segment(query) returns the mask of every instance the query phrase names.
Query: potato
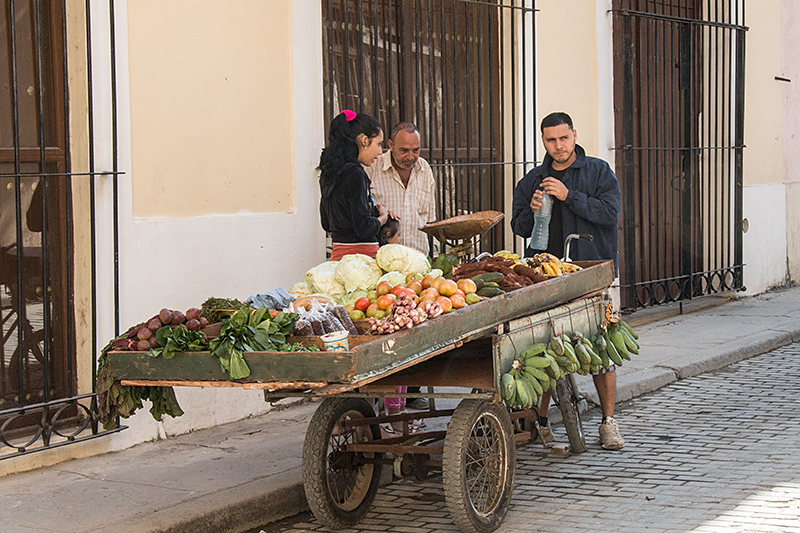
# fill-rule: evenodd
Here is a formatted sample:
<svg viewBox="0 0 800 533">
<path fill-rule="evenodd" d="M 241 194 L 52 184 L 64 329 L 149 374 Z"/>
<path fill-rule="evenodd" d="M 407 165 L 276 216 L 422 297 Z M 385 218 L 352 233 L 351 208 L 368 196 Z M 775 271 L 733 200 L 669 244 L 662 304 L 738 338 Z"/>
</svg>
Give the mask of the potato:
<svg viewBox="0 0 800 533">
<path fill-rule="evenodd" d="M 185 315 L 181 311 L 177 310 L 173 310 L 175 311 L 172 311 L 172 318 L 171 325 L 176 326 L 180 325 L 184 323 L 186 319 Z"/>
<path fill-rule="evenodd" d="M 155 335 L 155 332 L 163 326 L 163 324 L 159 317 L 153 317 L 147 324 L 147 328 L 150 329 Z"/>
<path fill-rule="evenodd" d="M 164 325 L 171 324 L 173 319 L 173 314 L 169 309 L 165 308 L 163 308 L 159 313 L 159 318 Z"/>
<path fill-rule="evenodd" d="M 185 316 L 187 320 L 199 319 L 201 315 L 201 311 L 199 308 L 193 307 L 191 308 L 190 308 L 186 311 Z"/>
<path fill-rule="evenodd" d="M 148 340 L 140 340 L 137 345 L 137 351 L 148 351 L 151 349 L 151 345 Z"/>
<path fill-rule="evenodd" d="M 153 331 L 147 327 L 143 327 L 138 331 L 137 336 L 139 340 L 146 340 L 150 339 L 153 335 Z"/>
</svg>

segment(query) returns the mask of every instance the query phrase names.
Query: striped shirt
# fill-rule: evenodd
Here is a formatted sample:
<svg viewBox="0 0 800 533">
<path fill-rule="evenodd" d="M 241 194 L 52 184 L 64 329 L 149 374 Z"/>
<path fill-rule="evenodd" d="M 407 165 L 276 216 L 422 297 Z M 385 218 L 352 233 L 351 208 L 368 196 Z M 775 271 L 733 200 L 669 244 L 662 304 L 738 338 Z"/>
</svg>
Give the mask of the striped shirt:
<svg viewBox="0 0 800 533">
<path fill-rule="evenodd" d="M 388 210 L 400 217 L 399 243 L 417 250 L 430 256 L 428 235 L 418 229 L 426 224 L 436 220 L 435 187 L 435 180 L 430 165 L 421 157 L 411 170 L 407 188 L 403 186 L 402 180 L 392 164 L 391 151 L 385 151 L 365 170 L 371 180 L 371 184 L 375 205 L 384 204 Z"/>
</svg>

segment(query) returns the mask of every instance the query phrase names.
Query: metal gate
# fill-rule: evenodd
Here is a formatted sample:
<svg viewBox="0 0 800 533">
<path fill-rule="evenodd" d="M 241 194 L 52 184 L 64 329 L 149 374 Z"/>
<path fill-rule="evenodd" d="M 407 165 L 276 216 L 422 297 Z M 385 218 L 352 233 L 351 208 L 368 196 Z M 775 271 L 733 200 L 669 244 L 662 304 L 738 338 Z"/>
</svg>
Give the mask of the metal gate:
<svg viewBox="0 0 800 533">
<path fill-rule="evenodd" d="M 618 175 L 623 195 L 623 214 L 621 222 L 621 279 L 623 307 L 634 309 L 743 288 L 742 239 L 742 164 L 744 101 L 744 55 L 745 37 L 744 0 L 667 0 L 660 2 L 637 0 L 614 0 L 615 112 Z"/>
<path fill-rule="evenodd" d="M 326 125 L 342 110 L 348 108 L 375 116 L 387 132 L 400 120 L 411 120 L 421 132 L 421 155 L 430 163 L 437 181 L 437 215 L 439 219 L 485 210 L 503 211 L 507 194 L 535 161 L 534 54 L 534 1 L 528 0 L 323 0 L 323 20 L 325 103 Z M 481 249 L 493 251 L 504 247 L 505 232 L 502 224 L 481 239 Z"/>
<path fill-rule="evenodd" d="M 114 50 L 114 1 L 99 10 L 109 23 L 110 35 L 92 35 L 90 3 L 55 1 L 16 0 L 2 3 L 0 20 L 0 459 L 94 438 L 111 432 L 99 428 L 95 390 L 95 360 L 80 376 L 92 383 L 78 382 L 78 341 L 75 316 L 80 312 L 91 323 L 91 354 L 84 349 L 85 362 L 98 352 L 96 334 L 96 246 L 95 185 L 113 187 L 113 201 L 116 206 L 116 109 L 106 112 L 113 124 L 112 140 L 96 147 L 94 140 L 93 84 L 102 81 L 93 77 L 92 39 L 108 42 L 108 50 Z M 89 285 L 90 304 L 76 305 L 76 276 Z M 113 153 L 113 168 L 95 173 L 95 155 Z M 111 75 L 111 101 L 115 101 L 113 52 L 110 65 L 106 62 L 102 69 Z M 68 43 L 86 47 L 86 55 L 70 54 Z M 84 18 L 85 27 L 68 24 L 68 6 L 73 19 Z M 80 114 L 72 124 L 69 112 L 76 107 Z M 82 170 L 76 172 L 73 159 L 83 161 Z M 112 236 L 116 253 L 116 224 Z M 68 80 L 81 87 L 72 91 Z M 76 233 L 76 226 L 84 228 L 84 233 Z M 72 127 L 79 131 L 73 138 Z M 85 266 L 76 270 L 76 262 Z"/>
</svg>

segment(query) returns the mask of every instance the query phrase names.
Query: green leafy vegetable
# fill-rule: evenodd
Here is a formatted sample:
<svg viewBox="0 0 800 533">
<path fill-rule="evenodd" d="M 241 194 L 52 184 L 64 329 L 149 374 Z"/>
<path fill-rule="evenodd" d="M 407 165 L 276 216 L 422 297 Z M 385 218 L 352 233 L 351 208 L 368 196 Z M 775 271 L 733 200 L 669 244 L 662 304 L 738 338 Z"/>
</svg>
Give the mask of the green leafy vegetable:
<svg viewBox="0 0 800 533">
<path fill-rule="evenodd" d="M 170 359 L 174 357 L 175 353 L 180 352 L 200 351 L 207 350 L 209 346 L 204 333 L 190 330 L 180 327 L 163 326 L 157 330 L 156 336 L 159 346 L 148 351 L 149 357 L 157 357 L 161 354 L 164 359 Z"/>
</svg>

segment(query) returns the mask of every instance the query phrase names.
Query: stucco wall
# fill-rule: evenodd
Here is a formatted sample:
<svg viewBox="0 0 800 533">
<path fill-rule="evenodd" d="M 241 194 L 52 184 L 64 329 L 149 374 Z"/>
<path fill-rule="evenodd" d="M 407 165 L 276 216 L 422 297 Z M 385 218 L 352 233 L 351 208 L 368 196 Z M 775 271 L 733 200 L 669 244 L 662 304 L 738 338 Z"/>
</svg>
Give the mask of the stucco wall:
<svg viewBox="0 0 800 533">
<path fill-rule="evenodd" d="M 743 236 L 746 294 L 755 294 L 773 286 L 785 283 L 787 275 L 786 265 L 787 249 L 787 196 L 784 181 L 783 131 L 782 126 L 784 118 L 781 97 L 785 83 L 774 79 L 782 73 L 781 49 L 782 27 L 781 0 L 766 0 L 759 2 L 748 2 L 746 9 L 746 25 L 750 28 L 746 36 L 745 129 L 743 215 L 748 221 L 749 229 Z"/>
<path fill-rule="evenodd" d="M 784 181 L 786 185 L 787 239 L 787 254 L 789 275 L 792 281 L 796 282 L 800 281 L 800 57 L 797 53 L 800 48 L 800 34 L 796 30 L 800 21 L 800 4 L 794 0 L 783 0 L 781 4 L 781 17 L 782 51 L 781 76 L 791 81 L 781 81 L 783 161 Z"/>
</svg>

